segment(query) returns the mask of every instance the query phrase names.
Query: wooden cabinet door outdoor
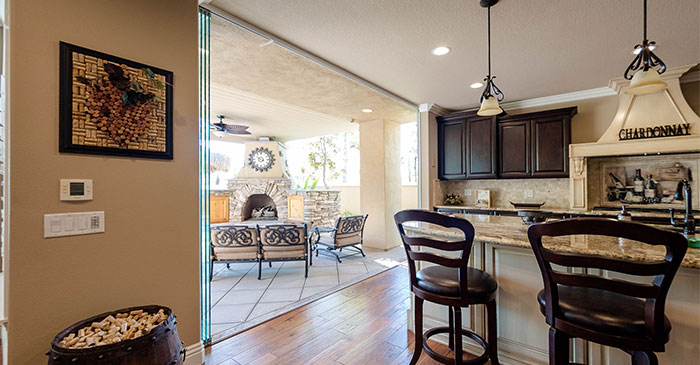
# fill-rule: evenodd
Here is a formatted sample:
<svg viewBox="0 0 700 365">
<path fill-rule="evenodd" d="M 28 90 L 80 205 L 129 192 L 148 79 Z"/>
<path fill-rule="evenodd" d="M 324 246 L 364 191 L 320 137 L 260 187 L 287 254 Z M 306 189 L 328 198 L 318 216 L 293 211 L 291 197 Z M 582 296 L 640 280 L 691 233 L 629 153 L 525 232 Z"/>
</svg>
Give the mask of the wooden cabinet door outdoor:
<svg viewBox="0 0 700 365">
<path fill-rule="evenodd" d="M 514 120 L 516 121 L 498 122 L 499 148 L 499 177 L 527 177 L 531 175 L 530 156 L 530 120 Z"/>
<path fill-rule="evenodd" d="M 210 196 L 210 223 L 224 223 L 229 222 L 229 200 L 228 196 Z"/>
<path fill-rule="evenodd" d="M 453 121 L 447 121 L 439 123 L 438 136 L 438 164 L 439 168 L 438 170 L 440 179 L 458 179 L 465 178 L 465 124 L 464 120 L 457 120 Z"/>
<path fill-rule="evenodd" d="M 532 120 L 532 157 L 533 161 L 532 172 L 532 176 L 545 177 L 569 177 L 568 147 L 570 143 L 570 123 L 568 115 L 564 116 L 555 116 L 546 118 L 536 119 Z"/>
<path fill-rule="evenodd" d="M 466 124 L 466 153 L 467 163 L 466 178 L 495 178 L 497 173 L 496 167 L 497 149 L 496 130 L 495 117 L 479 117 L 472 119 L 467 119 Z"/>
</svg>

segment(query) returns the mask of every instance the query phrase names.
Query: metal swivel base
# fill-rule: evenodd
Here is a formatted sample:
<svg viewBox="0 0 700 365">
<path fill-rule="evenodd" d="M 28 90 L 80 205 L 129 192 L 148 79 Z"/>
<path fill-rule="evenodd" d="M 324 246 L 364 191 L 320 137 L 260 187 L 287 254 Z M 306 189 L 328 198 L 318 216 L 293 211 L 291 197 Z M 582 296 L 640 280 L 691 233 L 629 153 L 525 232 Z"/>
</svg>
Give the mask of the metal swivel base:
<svg viewBox="0 0 700 365">
<path fill-rule="evenodd" d="M 443 364 L 455 364 L 455 359 L 439 354 L 429 347 L 428 340 L 431 336 L 442 333 L 450 334 L 450 327 L 436 327 L 425 332 L 423 336 L 423 348 L 429 357 Z M 474 359 L 466 360 L 462 360 L 461 364 L 478 365 L 485 364 L 489 359 L 488 352 L 488 344 L 482 337 L 471 331 L 462 328 L 462 335 L 470 338 L 479 344 L 484 350 L 483 354 Z M 451 343 L 449 347 L 453 347 Z"/>
</svg>

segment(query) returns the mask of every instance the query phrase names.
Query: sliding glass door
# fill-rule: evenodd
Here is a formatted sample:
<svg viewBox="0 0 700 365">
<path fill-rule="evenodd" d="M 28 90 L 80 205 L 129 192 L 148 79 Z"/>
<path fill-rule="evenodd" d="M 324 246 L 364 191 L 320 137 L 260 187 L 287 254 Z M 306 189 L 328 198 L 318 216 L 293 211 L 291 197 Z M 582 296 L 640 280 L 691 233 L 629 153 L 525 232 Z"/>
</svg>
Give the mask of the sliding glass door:
<svg viewBox="0 0 700 365">
<path fill-rule="evenodd" d="M 209 164 L 210 150 L 210 133 L 209 129 L 210 121 L 210 23 L 211 15 L 209 11 L 200 8 L 199 13 L 199 110 L 200 144 L 199 163 L 200 223 L 200 282 L 201 286 L 200 297 L 201 327 L 201 339 L 204 344 L 211 343 L 211 286 L 210 280 L 211 272 L 210 231 L 209 227 L 210 221 L 209 217 L 210 211 L 209 206 L 210 184 Z"/>
</svg>

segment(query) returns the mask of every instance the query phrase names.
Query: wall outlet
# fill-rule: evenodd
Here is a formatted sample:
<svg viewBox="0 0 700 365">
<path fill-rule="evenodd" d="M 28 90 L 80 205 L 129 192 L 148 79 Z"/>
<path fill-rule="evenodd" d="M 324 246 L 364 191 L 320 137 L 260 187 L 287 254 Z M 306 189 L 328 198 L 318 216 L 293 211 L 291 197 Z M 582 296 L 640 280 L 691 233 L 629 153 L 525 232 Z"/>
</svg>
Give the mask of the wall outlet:
<svg viewBox="0 0 700 365">
<path fill-rule="evenodd" d="M 524 197 L 527 198 L 534 198 L 534 190 L 528 189 L 526 190 L 524 190 Z"/>
<path fill-rule="evenodd" d="M 467 197 L 471 197 L 472 195 L 472 190 L 470 189 L 464 189 L 464 196 Z"/>
</svg>

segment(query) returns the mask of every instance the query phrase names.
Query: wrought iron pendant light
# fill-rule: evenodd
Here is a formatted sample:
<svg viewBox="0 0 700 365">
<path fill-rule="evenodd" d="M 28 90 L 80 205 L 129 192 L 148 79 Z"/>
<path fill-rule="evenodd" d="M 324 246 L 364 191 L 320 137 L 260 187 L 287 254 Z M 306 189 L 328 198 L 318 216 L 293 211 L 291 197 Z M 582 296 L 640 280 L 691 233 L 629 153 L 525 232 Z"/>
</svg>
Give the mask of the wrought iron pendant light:
<svg viewBox="0 0 700 365">
<path fill-rule="evenodd" d="M 501 114 L 503 111 L 498 103 L 504 99 L 504 95 L 494 82 L 495 76 L 492 75 L 491 70 L 491 29 L 490 25 L 491 21 L 490 10 L 492 6 L 496 4 L 499 0 L 480 0 L 480 6 L 488 8 L 488 30 L 487 34 L 488 40 L 488 73 L 485 79 L 485 87 L 480 99 L 481 105 L 480 109 L 477 111 L 477 115 L 482 116 L 491 116 Z"/>
<path fill-rule="evenodd" d="M 657 46 L 655 41 L 649 41 L 647 37 L 647 0 L 644 0 L 644 23 L 643 30 L 644 34 L 642 43 L 635 45 L 633 53 L 637 55 L 627 68 L 624 74 L 625 79 L 632 80 L 625 93 L 637 95 L 653 93 L 665 89 L 668 85 L 658 76 L 666 71 L 666 66 L 662 60 L 652 52 Z M 629 74 L 633 71 L 638 71 L 632 75 Z"/>
</svg>

